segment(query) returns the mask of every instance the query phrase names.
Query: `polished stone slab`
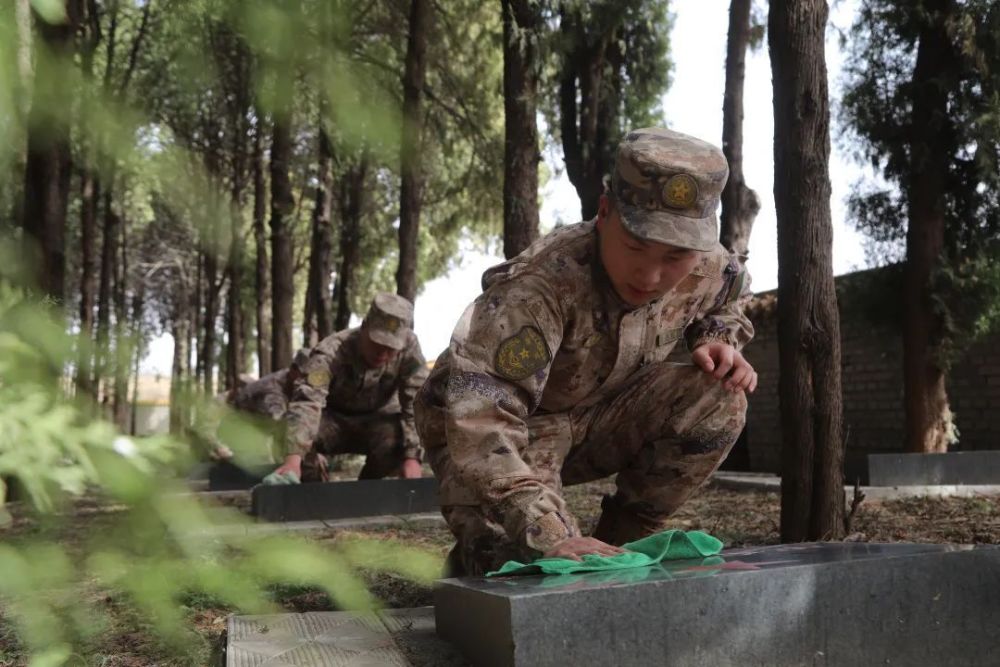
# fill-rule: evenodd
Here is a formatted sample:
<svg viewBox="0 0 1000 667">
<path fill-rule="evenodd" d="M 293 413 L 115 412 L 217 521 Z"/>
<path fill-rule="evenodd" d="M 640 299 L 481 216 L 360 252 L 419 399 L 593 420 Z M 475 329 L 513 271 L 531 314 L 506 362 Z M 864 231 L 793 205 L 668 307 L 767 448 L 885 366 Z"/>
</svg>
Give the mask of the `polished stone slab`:
<svg viewBox="0 0 1000 667">
<path fill-rule="evenodd" d="M 728 550 L 720 556 L 694 561 L 676 561 L 642 569 L 579 575 L 452 579 L 439 582 L 435 590 L 436 629 L 440 637 L 457 645 L 475 665 L 523 666 L 566 665 L 675 665 L 687 667 L 818 665 L 979 665 L 1000 650 L 1000 546 L 960 547 L 916 544 L 820 543 Z"/>
<path fill-rule="evenodd" d="M 316 612 L 254 616 L 230 616 L 227 622 L 226 667 L 460 667 L 467 664 L 457 651 L 435 636 L 433 610 L 429 607 L 367 612 Z"/>
<path fill-rule="evenodd" d="M 261 519 L 269 521 L 305 521 L 388 515 L 404 515 L 434 511 L 439 507 L 437 479 L 432 478 L 407 479 L 366 480 L 267 486 L 260 485 L 253 488 L 251 513 Z"/>
<path fill-rule="evenodd" d="M 1000 485 L 1000 451 L 968 451 L 931 454 L 913 454 L 909 453 L 875 454 L 868 455 L 868 479 L 871 486 L 952 485 Z"/>
<path fill-rule="evenodd" d="M 226 460 L 214 463 L 208 470 L 209 491 L 222 491 L 247 490 L 260 483 L 265 476 L 279 466 L 273 463 L 267 464 L 239 465 Z"/>
</svg>

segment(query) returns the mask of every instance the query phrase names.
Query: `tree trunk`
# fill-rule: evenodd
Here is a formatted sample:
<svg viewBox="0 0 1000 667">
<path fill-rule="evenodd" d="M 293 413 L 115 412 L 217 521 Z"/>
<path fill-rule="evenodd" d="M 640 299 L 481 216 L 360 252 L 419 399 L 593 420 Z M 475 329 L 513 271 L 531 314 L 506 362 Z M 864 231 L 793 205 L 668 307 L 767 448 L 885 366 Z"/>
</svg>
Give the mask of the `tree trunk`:
<svg viewBox="0 0 1000 667">
<path fill-rule="evenodd" d="M 422 101 L 426 64 L 425 57 L 429 28 L 431 5 L 430 0 L 411 0 L 409 23 L 409 31 L 403 83 L 403 126 L 401 142 L 401 174 L 399 240 L 399 263 L 396 276 L 397 293 L 413 301 L 416 295 L 419 228 L 423 179 L 421 163 L 422 135 Z"/>
<path fill-rule="evenodd" d="M 779 285 L 778 289 L 779 395 L 782 430 L 782 477 L 781 536 L 783 541 L 836 539 L 843 535 L 844 494 L 842 485 L 843 443 L 841 435 L 842 401 L 840 370 L 840 329 L 832 266 L 832 231 L 828 164 L 830 147 L 828 86 L 824 50 L 824 39 L 828 10 L 825 0 L 771 0 L 768 33 L 773 76 L 775 132 L 775 196 L 778 230 Z"/>
<path fill-rule="evenodd" d="M 29 263 L 35 270 L 34 281 L 44 294 L 61 305 L 65 296 L 66 251 L 65 234 L 71 167 L 70 131 L 67 110 L 69 93 L 60 69 L 72 66 L 74 44 L 73 38 L 82 13 L 81 0 L 66 0 L 66 20 L 59 24 L 49 24 L 33 12 L 39 39 L 32 102 L 28 118 L 28 130 L 21 220 Z"/>
<path fill-rule="evenodd" d="M 189 311 L 190 322 L 189 331 L 192 341 L 191 349 L 195 356 L 194 372 L 190 374 L 191 390 L 193 391 L 203 374 L 204 359 L 202 353 L 201 341 L 203 334 L 203 328 L 200 320 L 204 295 L 203 264 L 202 253 L 200 250 L 196 255 L 197 266 L 195 283 L 193 293 L 194 293 L 193 306 Z"/>
<path fill-rule="evenodd" d="M 97 347 L 95 354 L 96 361 L 95 365 L 93 385 L 100 396 L 102 404 L 109 400 L 107 387 L 104 383 L 106 376 L 111 343 L 110 328 L 112 304 L 113 273 L 115 262 L 115 246 L 118 235 L 119 217 L 113 212 L 113 193 L 111 185 L 103 192 L 104 202 L 104 220 L 102 234 L 102 245 L 98 295 Z"/>
<path fill-rule="evenodd" d="M 743 170 L 743 140 L 745 60 L 750 37 L 750 20 L 752 0 L 731 0 L 726 66 L 726 78 L 723 111 L 723 128 L 722 147 L 730 168 L 729 179 L 721 197 L 722 202 L 720 240 L 722 245 L 743 258 L 748 257 L 748 244 L 754 220 L 762 205 L 756 192 L 746 186 Z"/>
<path fill-rule="evenodd" d="M 113 405 L 114 422 L 120 431 L 126 432 L 128 423 L 127 382 L 132 349 L 132 341 L 128 331 L 127 292 L 128 265 L 127 258 L 127 226 L 124 218 L 119 226 L 120 233 L 115 273 L 114 301 L 115 311 L 115 351 Z"/>
<path fill-rule="evenodd" d="M 141 284 L 136 288 L 136 292 L 133 298 L 132 310 L 133 328 L 133 388 L 129 414 L 129 427 L 128 432 L 132 435 L 136 435 L 138 426 L 137 421 L 139 397 L 140 367 L 144 352 L 142 344 L 142 328 L 144 304 L 144 289 Z"/>
<path fill-rule="evenodd" d="M 504 176 L 504 256 L 509 259 L 526 249 L 538 236 L 539 219 L 538 200 L 538 186 L 539 140 L 536 120 L 538 87 L 540 74 L 539 45 L 542 17 L 538 7 L 527 0 L 501 0 L 503 16 L 504 64 L 505 149 Z"/>
<path fill-rule="evenodd" d="M 904 270 L 904 322 L 903 331 L 904 365 L 905 442 L 907 452 L 946 452 L 951 432 L 951 416 L 945 384 L 945 374 L 937 357 L 943 334 L 943 323 L 933 310 L 931 274 L 941 260 L 944 247 L 946 182 L 952 158 L 947 147 L 951 144 L 948 128 L 948 87 L 940 84 L 954 66 L 955 58 L 948 33 L 954 10 L 953 0 L 935 0 L 924 4 L 930 13 L 921 32 L 912 84 L 913 96 L 908 201 L 907 255 Z"/>
<path fill-rule="evenodd" d="M 292 148 L 290 117 L 275 118 L 273 125 L 270 166 L 271 182 L 272 286 L 272 320 L 273 332 L 272 355 L 272 369 L 288 368 L 292 359 L 292 308 L 294 296 L 292 239 L 290 230 L 294 204 L 288 172 Z"/>
<path fill-rule="evenodd" d="M 173 317 L 172 333 L 174 341 L 170 393 L 170 407 L 169 428 L 172 435 L 180 435 L 185 432 L 189 424 L 188 416 L 189 410 L 188 388 L 190 375 L 190 315 L 188 311 L 188 296 L 185 289 L 178 295 L 176 308 Z"/>
<path fill-rule="evenodd" d="M 564 152 L 567 175 L 580 197 L 582 219 L 588 220 L 596 216 L 600 197 L 604 190 L 604 176 L 609 173 L 613 165 L 613 149 L 607 139 L 610 132 L 607 121 L 616 117 L 615 110 L 617 95 L 611 95 L 615 82 L 609 84 L 604 78 L 610 45 L 617 44 L 616 23 L 599 20 L 585 21 L 579 8 L 565 5 L 561 8 L 560 30 L 565 50 L 561 63 L 559 91 L 560 131 Z"/>
<path fill-rule="evenodd" d="M 264 172 L 264 157 L 263 142 L 264 120 L 258 113 L 254 136 L 253 173 L 254 177 L 254 199 L 253 222 L 256 251 L 255 282 L 255 303 L 256 309 L 258 370 L 260 378 L 271 372 L 270 331 L 270 320 L 268 302 L 269 283 L 268 272 L 268 257 L 266 223 L 267 193 Z"/>
<path fill-rule="evenodd" d="M 92 401 L 96 400 L 96 393 L 92 378 L 94 350 L 93 346 L 95 293 L 97 288 L 95 270 L 95 238 L 97 230 L 97 219 L 100 196 L 100 181 L 88 164 L 81 172 L 80 201 L 81 245 L 80 309 L 80 327 L 75 386 L 78 397 L 88 397 Z"/>
<path fill-rule="evenodd" d="M 242 290 L 243 240 L 240 225 L 242 214 L 237 200 L 233 205 L 232 217 L 233 225 L 228 268 L 227 332 L 226 381 L 226 388 L 230 389 L 236 387 L 239 375 L 245 372 L 244 338 Z"/>
<path fill-rule="evenodd" d="M 304 335 L 306 346 L 311 347 L 333 332 L 331 293 L 329 286 L 331 270 L 332 236 L 331 218 L 332 198 L 332 174 L 331 170 L 332 146 L 324 126 L 326 114 L 321 110 L 319 126 L 319 138 L 316 199 L 313 211 L 311 247 L 307 293 L 307 300 L 311 317 L 307 317 Z"/>
<path fill-rule="evenodd" d="M 349 326 L 351 314 L 350 297 L 354 288 L 354 273 L 360 261 L 360 244 L 361 220 L 365 210 L 366 202 L 365 198 L 367 174 L 369 159 L 366 151 L 360 158 L 357 164 L 348 170 L 340 185 L 340 208 L 342 219 L 342 228 L 340 236 L 340 254 L 341 260 L 336 287 L 337 312 L 334 328 L 337 332 Z"/>
<path fill-rule="evenodd" d="M 202 374 L 201 379 L 204 392 L 209 395 L 214 395 L 213 371 L 215 367 L 216 339 L 216 327 L 218 318 L 219 300 L 219 291 L 216 284 L 218 276 L 218 266 L 217 245 L 214 238 L 210 242 L 210 247 L 205 250 L 203 257 L 203 268 L 204 296 L 200 364 Z M 216 234 L 216 222 L 212 221 L 209 233 L 213 238 Z"/>
</svg>

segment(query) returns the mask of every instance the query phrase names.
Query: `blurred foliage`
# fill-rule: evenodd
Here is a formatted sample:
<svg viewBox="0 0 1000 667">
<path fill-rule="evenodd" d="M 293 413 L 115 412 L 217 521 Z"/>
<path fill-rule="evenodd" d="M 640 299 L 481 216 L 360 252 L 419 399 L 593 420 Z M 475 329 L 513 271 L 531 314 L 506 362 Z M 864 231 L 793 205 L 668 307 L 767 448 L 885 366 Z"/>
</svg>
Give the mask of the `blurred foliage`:
<svg viewBox="0 0 1000 667">
<path fill-rule="evenodd" d="M 944 326 L 938 357 L 946 368 L 971 340 L 997 327 L 1000 304 L 1000 274 L 995 268 L 1000 257 L 1000 20 L 1000 5 L 984 0 L 954 3 L 954 17 L 946 27 L 955 57 L 949 74 L 937 83 L 947 89 L 949 110 L 939 133 L 947 137 L 951 150 L 945 186 L 945 249 L 932 276 L 932 307 Z M 849 202 L 849 211 L 858 228 L 869 238 L 869 258 L 882 265 L 904 260 L 908 217 L 907 186 L 912 162 L 921 152 L 925 128 L 913 128 L 911 118 L 914 68 L 921 31 L 931 17 L 923 2 L 901 3 L 884 0 L 863 0 L 847 45 L 846 84 L 841 110 L 845 126 L 844 140 L 852 147 L 859 162 L 869 164 L 877 178 L 859 182 Z M 883 312 L 899 312 L 899 279 L 871 286 L 880 298 Z"/>
<path fill-rule="evenodd" d="M 134 439 L 119 435 L 106 422 L 88 420 L 76 406 L 64 399 L 58 375 L 72 344 L 57 318 L 4 280 L 0 280 L 0 476 L 16 485 L 41 528 L 0 544 L 0 599 L 34 665 L 60 665 L 101 630 L 101 614 L 82 592 L 93 586 L 122 593 L 171 649 L 179 654 L 192 650 L 180 602 L 192 595 L 207 595 L 247 614 L 274 611 L 268 588 L 279 583 L 314 587 L 325 592 L 341 609 L 370 608 L 374 601 L 354 572 L 359 567 L 380 567 L 427 583 L 437 575 L 441 563 L 427 553 L 394 545 L 390 551 L 378 543 L 348 542 L 327 548 L 291 536 L 260 536 L 242 528 L 249 519 L 231 510 L 206 508 L 164 473 L 172 466 L 189 465 L 186 445 L 165 437 Z M 50 532 L 62 521 L 72 521 L 71 502 L 86 491 L 121 509 L 107 516 L 103 529 L 84 537 L 81 546 L 53 543 Z M 245 432 L 231 436 L 242 443 L 254 440 Z"/>
</svg>

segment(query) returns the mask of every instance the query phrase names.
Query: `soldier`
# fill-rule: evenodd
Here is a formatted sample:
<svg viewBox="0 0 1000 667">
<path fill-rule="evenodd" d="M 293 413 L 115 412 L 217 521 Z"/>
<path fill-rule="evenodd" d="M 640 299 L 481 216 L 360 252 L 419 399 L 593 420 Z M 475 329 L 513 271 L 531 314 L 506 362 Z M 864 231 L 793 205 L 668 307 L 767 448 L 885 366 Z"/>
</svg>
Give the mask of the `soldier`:
<svg viewBox="0 0 1000 667">
<path fill-rule="evenodd" d="M 609 191 L 602 195 L 596 219 L 557 229 L 514 258 L 485 272 L 482 293 L 465 312 L 416 401 L 417 425 L 432 468 L 440 481 L 442 512 L 458 542 L 448 558 L 449 575 L 480 575 L 512 558 L 524 562 L 540 556 L 578 559 L 585 554 L 614 555 L 622 544 L 663 529 L 667 517 L 721 464 L 745 424 L 746 392 L 755 390 L 757 375 L 739 351 L 754 334 L 743 308 L 750 296 L 749 279 L 740 261 L 717 244 L 716 211 L 729 169 L 721 151 L 708 143 L 669 130 L 651 128 L 631 131 L 619 145 Z M 605 497 L 593 537 L 583 537 L 561 495 L 561 488 L 617 474 L 617 493 Z M 681 339 L 687 344 L 693 364 L 666 361 Z"/>
<path fill-rule="evenodd" d="M 376 295 L 360 328 L 344 330 L 321 341 L 303 367 L 304 376 L 296 382 L 286 419 L 286 457 L 283 465 L 265 479 L 265 483 L 296 483 L 300 481 L 322 481 L 326 479 L 325 456 L 346 453 L 367 454 L 359 479 L 377 479 L 396 474 L 406 478 L 421 477 L 422 451 L 414 424 L 412 406 L 415 394 L 427 376 L 427 367 L 416 336 L 412 330 L 413 304 L 403 297 L 384 292 Z"/>
<path fill-rule="evenodd" d="M 296 354 L 290 367 L 265 375 L 259 379 L 244 374 L 239 377 L 240 385 L 219 396 L 223 403 L 240 415 L 251 417 L 275 439 L 283 440 L 280 427 L 287 410 L 293 384 L 302 374 L 301 369 L 309 358 L 310 350 L 302 347 Z M 213 448 L 212 459 L 228 459 L 234 455 L 230 448 L 218 441 Z M 233 415 L 228 415 L 222 418 L 220 429 L 224 434 L 232 422 Z M 271 455 L 267 460 L 274 460 Z"/>
</svg>

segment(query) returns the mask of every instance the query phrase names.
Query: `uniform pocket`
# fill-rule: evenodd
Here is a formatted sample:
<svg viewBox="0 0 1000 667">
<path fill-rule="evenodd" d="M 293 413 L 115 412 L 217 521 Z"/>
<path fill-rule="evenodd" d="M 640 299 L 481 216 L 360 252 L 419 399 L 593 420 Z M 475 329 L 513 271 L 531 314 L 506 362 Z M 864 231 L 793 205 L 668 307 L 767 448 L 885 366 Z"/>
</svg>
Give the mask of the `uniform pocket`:
<svg viewBox="0 0 1000 667">
<path fill-rule="evenodd" d="M 543 476 L 548 484 L 557 485 L 562 463 L 574 443 L 570 418 L 567 413 L 548 414 L 531 416 L 526 421 L 529 432 L 529 443 L 521 458 L 537 473 Z"/>
</svg>

